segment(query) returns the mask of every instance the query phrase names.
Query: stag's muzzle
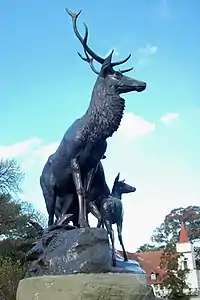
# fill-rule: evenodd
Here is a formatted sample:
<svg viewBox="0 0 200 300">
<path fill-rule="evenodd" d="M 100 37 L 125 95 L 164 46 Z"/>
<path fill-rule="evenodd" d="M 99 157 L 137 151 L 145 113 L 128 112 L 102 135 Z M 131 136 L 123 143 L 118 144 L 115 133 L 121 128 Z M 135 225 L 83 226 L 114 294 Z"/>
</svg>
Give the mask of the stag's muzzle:
<svg viewBox="0 0 200 300">
<path fill-rule="evenodd" d="M 122 93 L 126 93 L 134 91 L 139 92 L 141 92 L 145 90 L 146 88 L 146 84 L 145 82 L 136 80 L 126 76 L 123 76 L 123 77 L 118 86 L 117 87 L 117 91 L 119 94 Z"/>
</svg>

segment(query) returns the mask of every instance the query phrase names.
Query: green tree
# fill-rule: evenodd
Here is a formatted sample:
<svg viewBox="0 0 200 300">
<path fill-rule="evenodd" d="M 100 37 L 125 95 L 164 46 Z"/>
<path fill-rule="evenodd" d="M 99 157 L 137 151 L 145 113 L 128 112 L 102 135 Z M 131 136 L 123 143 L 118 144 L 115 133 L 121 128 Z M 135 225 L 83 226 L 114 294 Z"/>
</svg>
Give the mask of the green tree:
<svg viewBox="0 0 200 300">
<path fill-rule="evenodd" d="M 43 228 L 46 224 L 46 219 L 42 214 L 35 210 L 31 204 L 27 202 L 22 202 L 17 199 L 21 190 L 20 185 L 24 175 L 19 166 L 16 160 L 12 159 L 8 159 L 4 160 L 0 160 L 0 252 L 1 260 L 9 257 L 16 260 L 24 258 L 26 253 L 31 246 L 33 242 L 37 239 L 39 232 L 38 228 Z"/>
<path fill-rule="evenodd" d="M 193 243 L 197 243 L 197 245 L 195 248 L 196 260 L 197 267 L 200 269 L 200 248 L 198 244 L 200 241 L 200 206 L 189 206 L 185 208 L 178 208 L 174 209 L 165 217 L 164 221 L 160 226 L 156 228 L 151 239 L 155 246 L 164 247 L 169 243 L 173 243 L 174 244 L 178 242 L 181 223 L 183 221 L 188 231 L 189 238 Z"/>
<path fill-rule="evenodd" d="M 22 260 L 27 252 L 38 237 L 38 235 L 42 233 L 42 229 L 46 226 L 46 218 L 42 214 L 35 210 L 33 206 L 26 202 L 21 202 L 12 200 L 10 196 L 6 195 L 1 195 L 0 198 L 0 256 L 4 258 L 7 257 L 11 257 L 16 260 L 18 259 Z"/>
<path fill-rule="evenodd" d="M 137 253 L 143 252 L 147 252 L 154 251 L 162 250 L 164 248 L 161 246 L 162 247 L 158 246 L 154 246 L 156 245 L 145 243 L 147 244 L 144 244 L 137 249 Z"/>
<path fill-rule="evenodd" d="M 25 273 L 25 265 L 24 265 L 19 261 L 14 261 L 9 258 L 5 258 L 4 261 L 0 263 L 0 300 L 15 300 L 16 298 L 16 293 L 19 281 L 24 277 Z"/>
<path fill-rule="evenodd" d="M 21 171 L 20 167 L 15 159 L 0 159 L 0 194 L 9 194 L 13 196 L 18 194 L 21 190 L 20 185 L 24 176 L 23 172 Z"/>
<path fill-rule="evenodd" d="M 24 175 L 21 171 L 19 166 L 15 160 L 0 160 L 0 300 L 14 300 L 16 297 L 16 292 L 19 281 L 23 278 L 26 269 L 25 256 L 28 251 L 41 233 L 46 225 L 46 219 L 42 214 L 35 210 L 31 204 L 27 202 L 22 202 L 17 199 L 21 190 L 20 185 Z"/>
<path fill-rule="evenodd" d="M 163 282 L 160 287 L 162 292 L 166 291 L 165 292 L 165 297 L 168 299 L 185 300 L 189 299 L 190 290 L 190 286 L 187 283 L 187 276 L 190 270 L 186 268 L 182 268 L 180 265 L 180 259 L 182 258 L 182 254 L 176 252 L 176 245 L 172 243 L 167 243 L 161 257 L 160 267 L 165 271 L 165 274 L 163 278 Z"/>
<path fill-rule="evenodd" d="M 190 207 L 182 208 L 177 208 L 172 210 L 165 218 L 164 222 L 157 228 L 156 229 L 152 237 L 153 242 L 161 243 L 165 245 L 167 241 L 175 242 L 176 243 L 178 241 L 181 221 L 183 221 L 188 231 L 189 236 L 191 241 L 195 242 L 199 242 L 200 240 L 200 206 L 188 206 Z"/>
</svg>

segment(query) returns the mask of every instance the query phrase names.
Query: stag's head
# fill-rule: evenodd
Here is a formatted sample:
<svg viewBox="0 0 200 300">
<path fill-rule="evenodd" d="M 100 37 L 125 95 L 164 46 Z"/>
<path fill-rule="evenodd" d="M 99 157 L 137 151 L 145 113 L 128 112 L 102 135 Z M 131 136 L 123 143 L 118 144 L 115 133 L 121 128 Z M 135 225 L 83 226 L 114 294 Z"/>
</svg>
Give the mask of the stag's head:
<svg viewBox="0 0 200 300">
<path fill-rule="evenodd" d="M 88 28 L 86 24 L 84 24 L 85 28 L 85 35 L 83 38 L 80 34 L 77 27 L 77 19 L 81 12 L 81 10 L 78 14 L 72 12 L 68 9 L 65 9 L 67 13 L 71 16 L 73 25 L 73 29 L 77 38 L 78 38 L 82 45 L 85 53 L 85 57 L 79 53 L 78 54 L 82 59 L 88 63 L 93 71 L 104 80 L 104 83 L 110 91 L 112 91 L 117 94 L 126 93 L 134 91 L 141 92 L 146 89 L 146 83 L 142 81 L 139 81 L 130 77 L 124 75 L 124 73 L 132 70 L 133 68 L 128 69 L 124 70 L 117 70 L 119 71 L 114 70 L 114 67 L 122 64 L 128 61 L 131 56 L 130 54 L 126 59 L 116 62 L 112 62 L 112 57 L 114 50 L 105 58 L 99 56 L 89 47 L 87 43 L 88 35 Z M 96 70 L 93 63 L 94 60 L 102 65 L 100 71 Z"/>
</svg>

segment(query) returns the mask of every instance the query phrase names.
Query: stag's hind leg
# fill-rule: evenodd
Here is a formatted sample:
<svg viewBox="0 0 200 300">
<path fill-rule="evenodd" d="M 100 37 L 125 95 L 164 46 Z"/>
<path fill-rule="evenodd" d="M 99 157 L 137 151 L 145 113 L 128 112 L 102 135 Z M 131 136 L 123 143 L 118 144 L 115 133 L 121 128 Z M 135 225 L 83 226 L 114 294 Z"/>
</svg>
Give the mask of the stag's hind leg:
<svg viewBox="0 0 200 300">
<path fill-rule="evenodd" d="M 120 243 L 122 247 L 123 253 L 124 261 L 128 261 L 128 259 L 126 251 L 123 243 L 122 234 L 122 221 L 118 222 L 117 224 L 118 238 Z"/>
<path fill-rule="evenodd" d="M 56 201 L 55 214 L 57 219 L 57 223 L 62 222 L 66 217 L 67 219 L 67 215 L 71 214 L 73 215 L 75 213 L 71 208 L 73 202 L 75 203 L 74 199 L 74 195 L 72 194 L 68 194 L 62 197 L 57 197 Z M 74 217 L 71 217 L 70 220 L 71 221 L 73 222 L 74 221 Z"/>
<path fill-rule="evenodd" d="M 50 190 L 49 191 L 46 187 L 42 187 L 42 190 L 46 205 L 46 208 L 49 216 L 48 221 L 48 226 L 52 226 L 54 222 L 54 217 L 56 201 L 56 193 L 55 188 L 53 188 Z"/>
</svg>

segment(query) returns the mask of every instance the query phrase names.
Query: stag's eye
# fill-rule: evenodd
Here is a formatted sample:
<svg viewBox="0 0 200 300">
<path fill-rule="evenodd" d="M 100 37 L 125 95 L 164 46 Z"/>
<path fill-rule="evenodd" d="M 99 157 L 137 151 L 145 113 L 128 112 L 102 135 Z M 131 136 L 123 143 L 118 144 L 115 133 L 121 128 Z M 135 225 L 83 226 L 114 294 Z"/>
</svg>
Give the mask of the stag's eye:
<svg viewBox="0 0 200 300">
<path fill-rule="evenodd" d="M 114 76 L 118 79 L 120 79 L 122 77 L 122 73 L 118 71 L 117 70 L 114 74 Z"/>
</svg>

